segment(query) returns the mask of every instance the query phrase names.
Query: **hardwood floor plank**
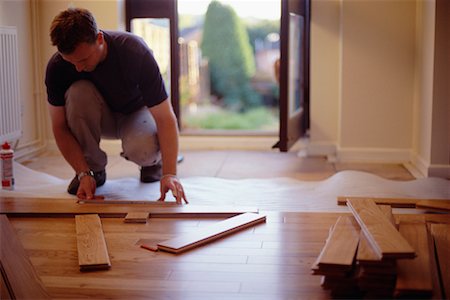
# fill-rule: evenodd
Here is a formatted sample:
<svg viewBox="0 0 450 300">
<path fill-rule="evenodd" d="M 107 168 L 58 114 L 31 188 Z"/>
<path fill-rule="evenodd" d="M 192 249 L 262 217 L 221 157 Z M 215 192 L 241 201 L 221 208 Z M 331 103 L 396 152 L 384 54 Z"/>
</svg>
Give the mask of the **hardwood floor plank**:
<svg viewBox="0 0 450 300">
<path fill-rule="evenodd" d="M 7 282 L 6 274 L 0 260 L 0 299 L 8 300 L 13 299 L 13 292 L 12 288 L 9 283 L 10 282 Z"/>
<path fill-rule="evenodd" d="M 107 269 L 111 267 L 111 264 L 104 236 L 100 219 L 98 215 L 77 215 L 75 217 L 77 241 L 78 260 L 81 271 L 85 271 L 103 269 Z"/>
<path fill-rule="evenodd" d="M 14 229 L 5 215 L 0 215 L 0 260 L 2 272 L 2 277 L 4 276 L 5 285 L 9 286 L 11 295 L 13 299 L 35 299 L 37 298 L 46 299 L 50 298 L 40 278 L 34 268 Z"/>
<path fill-rule="evenodd" d="M 65 218 L 12 218 L 11 223 L 17 231 L 18 236 L 36 270 L 41 277 L 51 298 L 58 299 L 76 298 L 129 299 L 151 298 L 162 299 L 256 299 L 309 299 L 330 299 L 330 292 L 320 287 L 320 276 L 310 276 L 310 267 L 320 252 L 329 233 L 327 228 L 336 223 L 338 216 L 352 216 L 348 214 L 307 213 L 288 213 L 296 221 L 301 222 L 302 218 L 309 221 L 297 223 L 298 229 L 291 223 L 267 222 L 246 230 L 238 232 L 214 243 L 208 244 L 181 255 L 174 255 L 162 251 L 152 252 L 140 248 L 137 243 L 141 238 L 156 242 L 176 236 L 186 225 L 190 231 L 200 231 L 221 220 L 196 218 L 192 220 L 182 219 L 149 219 L 148 224 L 124 224 L 122 218 L 112 218 L 100 219 L 107 245 L 112 268 L 106 272 L 83 273 L 79 271 L 75 226 L 73 219 Z M 414 216 L 406 215 L 405 219 L 415 220 Z M 323 225 L 324 220 L 328 221 L 328 226 Z M 163 231 L 164 226 L 168 228 L 167 232 Z"/>
<path fill-rule="evenodd" d="M 334 267 L 332 268 L 338 267 L 343 270 L 350 270 L 353 264 L 356 251 L 358 246 L 360 229 L 359 225 L 353 217 L 349 216 L 350 217 L 340 217 L 337 221 L 321 253 L 317 262 L 320 269 Z"/>
<path fill-rule="evenodd" d="M 368 240 L 362 230 L 360 233 L 360 240 L 356 257 L 357 261 L 366 263 L 370 263 L 381 262 L 381 258 L 379 257 L 377 253 L 370 245 Z M 392 213 L 392 207 L 389 205 L 377 205 L 385 216 L 386 216 L 391 223 L 395 226 L 395 219 Z"/>
<path fill-rule="evenodd" d="M 205 228 L 201 228 L 196 232 L 189 234 L 185 234 L 180 237 L 172 239 L 159 243 L 158 244 L 158 249 L 173 253 L 180 253 L 222 237 L 232 233 L 255 225 L 262 222 L 265 222 L 266 216 L 252 213 L 245 213 L 214 224 Z"/>
<path fill-rule="evenodd" d="M 372 199 L 376 204 L 383 205 L 390 205 L 391 207 L 398 208 L 415 208 L 417 202 L 421 201 L 421 199 L 417 199 L 397 198 L 384 198 L 362 197 L 354 197 L 344 196 L 341 196 L 337 197 L 337 204 L 340 205 L 347 205 L 347 201 L 348 199 L 357 200 Z"/>
<path fill-rule="evenodd" d="M 436 249 L 439 268 L 440 271 L 441 281 L 443 285 L 443 291 L 444 293 L 443 298 L 450 299 L 450 256 L 449 252 L 450 246 L 450 224 L 431 224 L 430 227 Z"/>
<path fill-rule="evenodd" d="M 433 289 L 432 275 L 427 228 L 425 223 L 400 223 L 399 231 L 416 251 L 417 256 L 413 259 L 403 259 L 397 260 L 397 268 L 396 295 L 402 298 L 406 296 L 414 298 L 419 297 L 431 297 Z"/>
<path fill-rule="evenodd" d="M 13 216 L 36 217 L 72 217 L 78 214 L 98 214 L 102 217 L 111 217 L 124 218 L 129 212 L 140 212 L 145 211 L 150 213 L 151 218 L 209 218 L 218 217 L 227 218 L 235 216 L 242 213 L 251 212 L 257 213 L 258 209 L 254 207 L 209 206 L 195 205 L 166 205 L 156 202 L 152 202 L 144 204 L 119 204 L 109 205 L 93 203 L 80 204 L 74 199 L 61 199 L 22 197 L 0 197 L 0 213 Z"/>
<path fill-rule="evenodd" d="M 373 200 L 369 199 L 349 199 L 347 203 L 370 243 L 380 258 L 414 258 L 415 254 L 414 250 L 408 242 L 401 235 L 377 206 Z"/>
<path fill-rule="evenodd" d="M 125 217 L 124 222 L 127 223 L 147 223 L 147 221 L 149 214 L 148 212 L 129 212 Z"/>
<path fill-rule="evenodd" d="M 440 211 L 445 212 L 450 212 L 450 199 L 442 199 L 440 200 L 422 200 L 417 202 L 416 205 L 417 208 Z"/>
</svg>

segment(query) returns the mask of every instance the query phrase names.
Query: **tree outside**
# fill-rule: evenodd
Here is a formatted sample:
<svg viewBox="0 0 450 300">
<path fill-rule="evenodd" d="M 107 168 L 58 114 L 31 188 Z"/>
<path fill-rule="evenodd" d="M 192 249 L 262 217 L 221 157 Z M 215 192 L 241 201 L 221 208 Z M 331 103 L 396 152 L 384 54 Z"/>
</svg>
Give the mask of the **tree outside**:
<svg viewBox="0 0 450 300">
<path fill-rule="evenodd" d="M 278 87 L 273 74 L 273 63 L 279 56 L 279 34 L 279 20 L 244 20 L 239 17 L 231 6 L 225 5 L 217 1 L 211 1 L 203 18 L 198 18 L 180 15 L 181 74 L 180 83 L 183 128 L 198 129 L 251 130 L 278 131 Z M 195 68 L 199 72 L 192 72 Z"/>
<path fill-rule="evenodd" d="M 203 36 L 201 47 L 203 56 L 208 59 L 211 78 L 211 83 L 212 93 L 222 100 L 224 105 L 233 110 L 239 110 L 244 111 L 260 104 L 260 98 L 251 87 L 250 80 L 255 72 L 255 60 L 248 36 L 244 26 L 239 18 L 230 6 L 224 5 L 217 1 L 212 1 L 208 7 L 205 18 Z"/>
</svg>

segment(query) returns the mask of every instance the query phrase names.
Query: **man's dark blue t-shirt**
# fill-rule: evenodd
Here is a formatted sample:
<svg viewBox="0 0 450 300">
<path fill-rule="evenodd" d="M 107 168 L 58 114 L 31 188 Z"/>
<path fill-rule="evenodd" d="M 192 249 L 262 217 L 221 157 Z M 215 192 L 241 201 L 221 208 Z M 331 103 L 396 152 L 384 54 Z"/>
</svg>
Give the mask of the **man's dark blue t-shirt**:
<svg viewBox="0 0 450 300">
<path fill-rule="evenodd" d="M 158 66 L 149 48 L 141 38 L 126 32 L 103 31 L 104 37 L 108 47 L 108 51 L 105 60 L 98 64 L 95 70 L 91 72 L 78 72 L 72 64 L 64 60 L 59 53 L 54 53 L 47 66 L 45 83 L 47 87 L 48 102 L 55 106 L 65 106 L 65 93 L 73 82 L 84 79 L 91 81 L 101 93 L 112 111 L 127 114 L 134 112 L 144 106 L 151 107 L 160 103 L 168 97 Z"/>
</svg>

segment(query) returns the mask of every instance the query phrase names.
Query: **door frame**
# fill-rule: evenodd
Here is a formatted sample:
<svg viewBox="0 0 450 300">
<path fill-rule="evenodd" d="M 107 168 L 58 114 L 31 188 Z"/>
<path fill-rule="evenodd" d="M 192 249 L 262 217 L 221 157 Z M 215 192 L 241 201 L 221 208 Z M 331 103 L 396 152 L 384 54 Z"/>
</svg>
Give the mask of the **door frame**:
<svg viewBox="0 0 450 300">
<path fill-rule="evenodd" d="M 280 46 L 280 121 L 279 140 L 272 148 L 279 148 L 281 152 L 286 152 L 296 143 L 298 139 L 306 135 L 310 125 L 309 112 L 310 108 L 309 104 L 310 96 L 309 89 L 310 67 L 310 0 L 281 0 L 281 16 L 280 37 L 281 41 Z M 291 114 L 289 100 L 289 90 L 296 87 L 289 86 L 290 80 L 290 67 L 289 63 L 291 54 L 290 51 L 290 20 L 291 13 L 304 17 L 304 22 L 301 45 L 302 50 L 301 55 L 302 64 L 301 77 L 300 89 L 303 101 L 299 110 Z"/>
</svg>

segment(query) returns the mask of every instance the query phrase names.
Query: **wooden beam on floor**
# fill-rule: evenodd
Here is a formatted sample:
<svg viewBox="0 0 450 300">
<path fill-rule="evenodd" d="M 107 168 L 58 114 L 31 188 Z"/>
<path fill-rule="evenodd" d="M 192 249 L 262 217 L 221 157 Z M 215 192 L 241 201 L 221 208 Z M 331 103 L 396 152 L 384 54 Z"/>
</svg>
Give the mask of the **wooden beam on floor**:
<svg viewBox="0 0 450 300">
<path fill-rule="evenodd" d="M 344 196 L 340 196 L 338 197 L 337 198 L 337 204 L 340 205 L 346 205 L 348 199 L 355 200 L 360 200 L 369 199 L 373 200 L 376 204 L 381 205 L 389 205 L 394 208 L 415 208 L 417 202 L 421 201 L 421 199 L 396 198 L 387 198 L 365 197 L 358 197 Z"/>
<path fill-rule="evenodd" d="M 361 227 L 371 246 L 382 259 L 387 258 L 415 258 L 415 251 L 405 239 L 396 229 L 378 207 L 372 199 L 348 199 L 347 204 Z"/>
<path fill-rule="evenodd" d="M 77 203 L 77 199 L 63 199 L 12 197 L 0 197 L 0 212 L 9 216 L 26 217 L 71 217 L 82 214 L 97 214 L 101 217 L 107 217 L 124 218 L 129 212 L 149 212 L 151 218 L 155 218 L 159 217 L 166 218 L 190 218 L 195 217 L 199 218 L 203 217 L 208 218 L 214 217 L 227 218 L 248 212 L 258 213 L 258 209 L 254 207 L 211 206 L 187 205 L 165 205 L 160 202 L 150 202 L 146 204 L 113 204 L 109 205 L 92 203 L 86 204 Z"/>
<path fill-rule="evenodd" d="M 442 285 L 443 294 L 444 294 L 442 298 L 446 299 L 450 299 L 450 256 L 449 252 L 450 246 L 450 224 L 430 224 L 430 230 L 433 238 L 436 251 L 440 274 Z"/>
<path fill-rule="evenodd" d="M 3 281 L 8 290 L 10 296 L 14 299 L 50 299 L 50 298 L 40 278 L 34 268 L 27 254 L 8 219 L 5 215 L 0 215 L 0 256 L 1 272 L 3 277 Z"/>
<path fill-rule="evenodd" d="M 433 210 L 441 212 L 446 212 L 450 213 L 450 199 L 443 199 L 441 200 L 423 200 L 419 201 L 416 203 L 416 207 L 429 210 Z"/>
<path fill-rule="evenodd" d="M 332 270 L 349 271 L 352 267 L 359 240 L 360 227 L 353 216 L 345 216 L 337 218 L 338 219 L 318 258 L 317 263 L 319 270 L 323 271 Z"/>
<path fill-rule="evenodd" d="M 213 241 L 240 230 L 253 226 L 266 220 L 266 216 L 252 213 L 245 213 L 216 223 L 209 226 L 200 228 L 194 232 L 182 235 L 179 237 L 158 243 L 158 249 L 168 252 L 177 254 Z"/>
<path fill-rule="evenodd" d="M 395 290 L 396 297 L 404 299 L 405 298 L 428 298 L 432 296 L 433 288 L 432 273 L 427 228 L 425 223 L 400 223 L 399 231 L 416 251 L 417 256 L 413 259 L 404 260 L 404 259 L 397 260 L 397 278 Z"/>
<path fill-rule="evenodd" d="M 357 261 L 368 263 L 373 262 L 381 262 L 381 257 L 373 249 L 370 245 L 368 240 L 362 230 L 360 233 L 360 240 L 356 257 Z M 387 205 L 378 205 L 378 206 L 382 212 L 393 225 L 395 225 L 395 220 L 393 215 L 391 206 Z"/>
<path fill-rule="evenodd" d="M 77 242 L 78 260 L 81 271 L 99 270 L 104 269 L 109 269 L 111 265 L 103 232 L 101 222 L 99 216 L 95 214 L 89 215 L 79 215 L 75 216 Z"/>
<path fill-rule="evenodd" d="M 147 220 L 149 216 L 149 213 L 147 212 L 129 212 L 124 219 L 124 222 L 127 223 L 147 223 Z"/>
</svg>

